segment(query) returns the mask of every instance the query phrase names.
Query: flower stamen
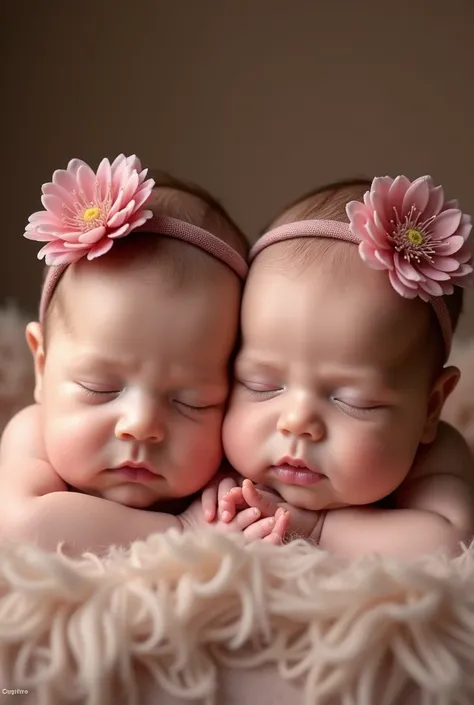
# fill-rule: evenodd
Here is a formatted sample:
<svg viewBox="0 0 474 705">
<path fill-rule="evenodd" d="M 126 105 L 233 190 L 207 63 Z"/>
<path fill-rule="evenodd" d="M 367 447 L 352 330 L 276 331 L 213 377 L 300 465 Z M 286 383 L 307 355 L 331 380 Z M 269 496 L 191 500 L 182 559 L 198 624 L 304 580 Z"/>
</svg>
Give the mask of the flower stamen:
<svg viewBox="0 0 474 705">
<path fill-rule="evenodd" d="M 95 206 L 87 208 L 84 212 L 83 217 L 85 221 L 97 220 L 99 217 L 101 212 L 99 208 Z"/>
<path fill-rule="evenodd" d="M 404 259 L 409 263 L 420 264 L 424 261 L 433 264 L 437 249 L 440 245 L 439 241 L 434 239 L 431 226 L 435 219 L 435 215 L 423 221 L 421 218 L 422 214 L 418 212 L 415 206 L 412 206 L 409 211 L 401 221 L 398 212 L 395 207 L 393 208 L 394 214 L 394 218 L 389 221 L 393 229 L 391 233 L 388 233 L 389 240 L 393 243 L 394 248 L 397 252 L 402 253 Z"/>
<path fill-rule="evenodd" d="M 94 187 L 94 200 L 88 200 L 83 192 L 74 190 L 72 194 L 74 201 L 72 209 L 63 204 L 63 210 L 62 221 L 65 226 L 73 228 L 84 233 L 90 230 L 107 224 L 108 216 L 112 203 L 112 194 L 110 185 L 104 198 L 101 196 L 100 185 L 96 179 Z"/>
</svg>

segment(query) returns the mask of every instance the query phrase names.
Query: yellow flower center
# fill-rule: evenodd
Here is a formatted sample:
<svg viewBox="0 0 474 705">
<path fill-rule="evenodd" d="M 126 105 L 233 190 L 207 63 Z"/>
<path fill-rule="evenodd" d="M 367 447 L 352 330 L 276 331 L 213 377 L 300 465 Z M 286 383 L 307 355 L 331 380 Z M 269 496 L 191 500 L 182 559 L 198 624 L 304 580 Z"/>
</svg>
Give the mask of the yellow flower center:
<svg viewBox="0 0 474 705">
<path fill-rule="evenodd" d="M 99 217 L 101 212 L 99 207 L 89 207 L 84 211 L 83 215 L 83 219 L 87 222 L 89 222 L 95 220 Z"/>
<path fill-rule="evenodd" d="M 424 240 L 422 233 L 418 229 L 414 228 L 409 228 L 406 233 L 406 236 L 410 243 L 415 247 L 417 247 L 423 244 Z"/>
</svg>

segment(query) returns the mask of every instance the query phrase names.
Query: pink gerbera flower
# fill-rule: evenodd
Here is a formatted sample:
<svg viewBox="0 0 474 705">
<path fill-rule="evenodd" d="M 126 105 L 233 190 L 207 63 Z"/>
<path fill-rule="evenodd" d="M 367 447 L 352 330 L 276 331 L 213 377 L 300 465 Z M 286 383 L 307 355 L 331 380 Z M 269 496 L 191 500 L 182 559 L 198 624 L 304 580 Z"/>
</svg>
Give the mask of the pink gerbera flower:
<svg viewBox="0 0 474 705">
<path fill-rule="evenodd" d="M 152 179 L 146 179 L 147 170 L 142 170 L 140 160 L 135 156 L 126 157 L 122 153 L 110 164 L 108 159 L 102 159 L 96 174 L 83 160 L 75 159 L 70 161 L 66 170 L 58 170 L 54 172 L 51 183 L 44 184 L 42 188 L 42 203 L 45 209 L 31 215 L 24 234 L 27 238 L 49 243 L 38 252 L 39 260 L 44 257 L 47 265 L 69 264 L 83 258 L 94 259 L 110 250 L 115 239 L 123 237 L 145 223 L 152 215 L 152 211 L 143 208 L 151 193 L 154 183 Z"/>
<path fill-rule="evenodd" d="M 442 186 L 434 186 L 430 176 L 421 177 L 412 182 L 404 176 L 398 176 L 395 180 L 387 176 L 374 179 L 370 189 L 364 196 L 364 202 L 351 201 L 346 208 L 350 223 L 351 232 L 360 240 L 359 251 L 362 258 L 370 267 L 388 270 L 390 282 L 399 294 L 408 298 L 420 297 L 427 302 L 433 296 L 440 296 L 453 293 L 453 285 L 464 286 L 471 282 L 472 268 L 472 253 L 469 247 L 468 239 L 472 226 L 470 216 L 462 213 L 456 201 L 445 202 Z"/>
</svg>

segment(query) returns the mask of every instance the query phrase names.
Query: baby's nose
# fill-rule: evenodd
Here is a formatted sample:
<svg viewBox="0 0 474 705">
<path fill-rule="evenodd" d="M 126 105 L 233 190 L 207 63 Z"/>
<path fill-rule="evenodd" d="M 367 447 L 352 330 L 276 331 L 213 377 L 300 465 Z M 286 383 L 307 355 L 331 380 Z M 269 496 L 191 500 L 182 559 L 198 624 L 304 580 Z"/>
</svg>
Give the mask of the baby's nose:
<svg viewBox="0 0 474 705">
<path fill-rule="evenodd" d="M 164 412 L 160 404 L 145 400 L 139 400 L 128 406 L 121 415 L 116 424 L 115 431 L 115 436 L 120 440 L 130 440 L 141 442 L 157 443 L 163 441 L 165 434 L 165 425 Z"/>
<path fill-rule="evenodd" d="M 314 442 L 323 440 L 326 433 L 325 426 L 321 414 L 317 412 L 314 404 L 307 398 L 297 398 L 293 397 L 285 406 L 279 417 L 277 424 L 277 430 L 284 434 L 291 434 L 297 436 L 307 436 Z"/>
</svg>

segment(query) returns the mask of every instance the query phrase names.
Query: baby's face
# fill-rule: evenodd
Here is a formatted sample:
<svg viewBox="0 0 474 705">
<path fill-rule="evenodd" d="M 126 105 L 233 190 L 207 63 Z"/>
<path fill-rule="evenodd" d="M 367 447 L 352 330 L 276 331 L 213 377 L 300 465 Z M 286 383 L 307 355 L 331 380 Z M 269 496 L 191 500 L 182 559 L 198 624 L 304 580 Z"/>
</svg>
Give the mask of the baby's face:
<svg viewBox="0 0 474 705">
<path fill-rule="evenodd" d="M 229 389 L 229 360 L 234 346 L 238 322 L 239 288 L 236 277 L 216 261 L 215 275 L 209 283 L 196 281 L 187 286 L 166 285 L 158 280 L 155 261 L 138 276 L 132 272 L 101 271 L 100 266 L 84 265 L 79 275 L 69 268 L 65 274 L 63 298 L 67 322 L 53 319 L 37 396 L 42 406 L 46 450 L 51 464 L 65 481 L 79 490 L 134 507 L 148 507 L 157 501 L 187 496 L 202 488 L 218 469 L 222 455 L 221 432 L 224 409 Z"/>
<path fill-rule="evenodd" d="M 279 268 L 262 264 L 263 253 L 252 268 L 244 294 L 242 314 L 242 346 L 236 360 L 235 383 L 223 431 L 224 449 L 229 461 L 243 476 L 276 489 L 287 502 L 303 508 L 316 509 L 372 503 L 390 494 L 405 478 L 412 464 L 419 445 L 424 439 L 430 383 L 429 365 L 422 347 L 428 336 L 429 313 L 425 304 L 404 301 L 391 288 L 386 275 L 369 269 L 360 261 L 355 247 L 356 258 L 351 258 L 342 277 L 328 264 L 286 274 Z"/>
</svg>

